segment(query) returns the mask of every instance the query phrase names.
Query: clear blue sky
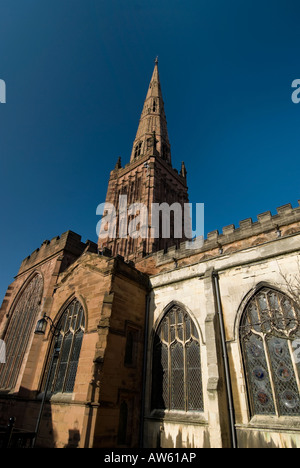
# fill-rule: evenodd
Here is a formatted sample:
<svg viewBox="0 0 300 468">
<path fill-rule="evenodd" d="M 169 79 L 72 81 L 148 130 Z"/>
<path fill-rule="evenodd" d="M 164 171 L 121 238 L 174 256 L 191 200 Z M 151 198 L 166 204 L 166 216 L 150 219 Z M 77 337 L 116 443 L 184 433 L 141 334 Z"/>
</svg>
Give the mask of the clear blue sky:
<svg viewBox="0 0 300 468">
<path fill-rule="evenodd" d="M 291 82 L 300 77 L 300 0 L 25 0 L 0 0 L 0 76 L 7 84 L 7 104 L 0 104 L 1 205 L 0 258 L 0 303 L 21 262 L 43 242 L 70 229 L 82 235 L 83 241 L 90 239 L 96 241 L 96 208 L 105 198 L 109 174 L 120 155 L 124 164 L 128 162 L 142 107 L 153 69 L 155 56 L 159 55 L 159 65 L 174 166 L 178 168 L 184 159 L 187 167 L 190 201 L 205 203 L 205 232 L 211 231 L 247 218 L 268 210 L 275 214 L 277 207 L 287 203 L 297 206 L 299 197 L 300 106 L 291 102 Z"/>
</svg>

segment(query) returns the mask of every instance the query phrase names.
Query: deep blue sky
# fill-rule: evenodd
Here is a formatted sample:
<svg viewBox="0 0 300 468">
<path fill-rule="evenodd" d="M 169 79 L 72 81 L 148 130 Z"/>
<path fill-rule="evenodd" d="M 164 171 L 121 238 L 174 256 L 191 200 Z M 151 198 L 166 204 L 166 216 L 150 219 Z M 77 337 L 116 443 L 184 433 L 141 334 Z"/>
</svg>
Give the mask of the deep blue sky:
<svg viewBox="0 0 300 468">
<path fill-rule="evenodd" d="M 109 174 L 120 155 L 124 164 L 128 162 L 142 107 L 157 54 L 172 151 L 173 165 L 179 169 L 182 159 L 187 164 L 190 201 L 205 203 L 205 232 L 211 231 L 247 218 L 268 210 L 275 214 L 277 207 L 287 203 L 297 206 L 299 197 L 300 106 L 291 102 L 291 82 L 300 77 L 300 0 L 19 0 L 0 0 L 0 78 L 7 82 L 7 104 L 0 104 L 0 144 L 1 166 L 0 303 L 22 260 L 43 242 L 70 229 L 82 235 L 83 241 L 90 239 L 96 241 L 96 208 L 105 198 Z"/>
</svg>

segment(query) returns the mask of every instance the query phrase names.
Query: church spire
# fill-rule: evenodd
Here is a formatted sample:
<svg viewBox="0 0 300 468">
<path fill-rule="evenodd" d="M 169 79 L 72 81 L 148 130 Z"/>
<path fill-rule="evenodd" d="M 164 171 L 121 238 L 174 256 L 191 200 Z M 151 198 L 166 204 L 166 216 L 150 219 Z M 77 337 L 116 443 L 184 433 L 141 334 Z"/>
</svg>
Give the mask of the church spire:
<svg viewBox="0 0 300 468">
<path fill-rule="evenodd" d="M 159 229 L 151 229 L 152 211 L 154 204 L 167 203 L 170 207 L 175 203 L 179 203 L 184 213 L 184 204 L 188 202 L 188 190 L 186 176 L 187 172 L 183 162 L 180 173 L 172 168 L 169 142 L 158 68 L 158 61 L 156 58 L 153 72 L 147 93 L 131 156 L 131 162 L 123 167 L 120 157 L 111 173 L 107 192 L 106 203 L 115 207 L 116 218 L 113 223 L 107 222 L 99 236 L 99 248 L 103 249 L 105 247 L 111 249 L 113 256 L 118 254 L 129 260 L 137 261 L 145 256 L 174 245 L 179 246 L 185 239 L 184 232 L 180 238 L 176 237 L 175 214 L 170 220 L 169 239 L 166 238 L 164 228 L 159 220 Z M 124 208 L 122 196 L 127 196 L 127 205 L 131 208 L 136 203 L 140 204 L 147 208 L 146 210 L 138 210 L 139 214 L 133 217 L 132 212 Z M 132 225 L 136 226 L 133 233 Z M 113 229 L 108 228 L 110 223 Z"/>
<path fill-rule="evenodd" d="M 170 146 L 167 128 L 167 123 L 165 114 L 160 82 L 158 67 L 158 59 L 156 57 L 154 69 L 144 104 L 136 136 L 134 142 L 130 162 L 141 156 L 146 154 L 159 156 L 166 161 L 171 164 Z"/>
</svg>

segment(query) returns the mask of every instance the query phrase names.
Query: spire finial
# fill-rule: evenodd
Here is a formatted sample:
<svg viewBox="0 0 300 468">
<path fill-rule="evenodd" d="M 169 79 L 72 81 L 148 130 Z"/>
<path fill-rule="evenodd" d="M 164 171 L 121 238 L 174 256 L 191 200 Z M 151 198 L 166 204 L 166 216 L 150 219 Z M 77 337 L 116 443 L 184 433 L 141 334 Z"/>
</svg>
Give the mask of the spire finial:
<svg viewBox="0 0 300 468">
<path fill-rule="evenodd" d="M 158 55 L 155 60 L 155 63 L 157 66 L 158 62 Z"/>
</svg>

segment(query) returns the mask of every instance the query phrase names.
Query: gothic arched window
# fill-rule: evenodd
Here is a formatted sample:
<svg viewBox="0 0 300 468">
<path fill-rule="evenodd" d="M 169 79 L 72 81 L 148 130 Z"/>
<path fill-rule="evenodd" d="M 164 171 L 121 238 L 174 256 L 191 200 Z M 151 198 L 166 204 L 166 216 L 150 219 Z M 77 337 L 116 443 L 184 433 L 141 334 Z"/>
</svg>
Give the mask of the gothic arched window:
<svg viewBox="0 0 300 468">
<path fill-rule="evenodd" d="M 300 400 L 299 396 L 300 384 L 300 357 L 298 353 L 298 349 L 300 342 L 300 315 L 297 306 L 284 294 L 270 288 L 263 288 L 250 300 L 244 312 L 240 327 L 240 337 L 249 396 L 251 410 L 252 414 L 286 416 L 300 415 Z"/>
<path fill-rule="evenodd" d="M 162 320 L 155 335 L 153 351 L 152 397 L 152 409 L 191 411 L 203 411 L 203 400 L 199 334 L 191 317 L 180 306 L 173 306 Z"/>
<path fill-rule="evenodd" d="M 81 348 L 85 327 L 85 320 L 83 308 L 79 301 L 75 298 L 66 309 L 61 318 L 58 324 L 58 328 L 62 328 L 53 348 L 59 349 L 59 354 L 55 356 L 52 368 L 52 374 L 50 380 L 50 389 L 51 393 L 72 393 L 74 388 Z"/>
<path fill-rule="evenodd" d="M 16 303 L 11 314 L 11 318 L 3 338 L 6 346 L 6 364 L 0 364 L 0 389 L 7 390 L 13 389 L 17 382 L 26 351 L 40 312 L 40 308 L 43 290 L 43 280 L 41 274 L 36 274 L 30 281 L 21 294 Z"/>
</svg>

